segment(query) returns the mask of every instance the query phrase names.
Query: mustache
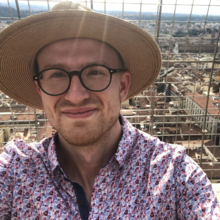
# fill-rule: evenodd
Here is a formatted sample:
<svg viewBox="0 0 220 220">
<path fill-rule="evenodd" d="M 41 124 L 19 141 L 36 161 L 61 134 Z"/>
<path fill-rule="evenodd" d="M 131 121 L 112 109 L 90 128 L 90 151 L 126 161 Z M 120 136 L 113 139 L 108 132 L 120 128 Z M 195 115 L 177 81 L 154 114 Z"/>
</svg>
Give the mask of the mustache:
<svg viewBox="0 0 220 220">
<path fill-rule="evenodd" d="M 96 105 L 94 106 L 100 106 L 100 102 L 96 101 L 87 100 L 83 100 L 81 103 L 77 104 L 75 104 L 67 100 L 63 101 L 62 102 L 62 103 L 57 104 L 56 109 L 58 108 L 59 109 L 65 108 L 78 107 L 92 106 Z"/>
</svg>

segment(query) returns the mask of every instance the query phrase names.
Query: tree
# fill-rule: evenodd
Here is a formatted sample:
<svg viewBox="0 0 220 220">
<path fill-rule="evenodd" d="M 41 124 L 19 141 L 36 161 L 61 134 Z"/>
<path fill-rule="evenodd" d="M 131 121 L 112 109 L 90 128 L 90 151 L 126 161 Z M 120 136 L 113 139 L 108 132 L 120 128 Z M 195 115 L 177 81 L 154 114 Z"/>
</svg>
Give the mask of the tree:
<svg viewBox="0 0 220 220">
<path fill-rule="evenodd" d="M 193 30 L 189 30 L 189 33 L 188 31 L 189 36 L 196 36 L 202 33 L 203 31 L 204 30 L 200 30 L 192 29 Z"/>
<path fill-rule="evenodd" d="M 212 32 L 211 28 L 206 28 L 207 33 L 209 34 L 213 33 Z"/>
<path fill-rule="evenodd" d="M 174 32 L 176 33 L 172 36 L 175 37 L 185 37 L 186 33 L 183 32 L 179 30 L 180 31 Z"/>
</svg>

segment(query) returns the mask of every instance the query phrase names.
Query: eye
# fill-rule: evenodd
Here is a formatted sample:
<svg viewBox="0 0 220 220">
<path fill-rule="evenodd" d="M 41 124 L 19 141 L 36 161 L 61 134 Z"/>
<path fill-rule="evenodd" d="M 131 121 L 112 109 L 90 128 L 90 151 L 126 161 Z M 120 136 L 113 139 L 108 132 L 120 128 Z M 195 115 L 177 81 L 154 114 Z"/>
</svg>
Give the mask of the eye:
<svg viewBox="0 0 220 220">
<path fill-rule="evenodd" d="M 51 77 L 52 78 L 57 78 L 66 77 L 66 74 L 63 72 L 56 72 L 52 74 Z"/>
<path fill-rule="evenodd" d="M 108 69 L 102 66 L 89 66 L 83 70 L 82 77 L 86 77 L 92 79 L 90 80 L 95 79 L 99 79 L 106 78 L 109 74 L 109 73 Z"/>
<path fill-rule="evenodd" d="M 52 81 L 57 80 L 55 81 L 65 80 L 65 81 L 69 78 L 67 73 L 62 70 L 56 69 L 50 69 L 43 71 L 40 76 L 40 80 L 42 81 L 43 80 L 54 80 Z"/>
<path fill-rule="evenodd" d="M 57 79 L 64 78 L 68 77 L 66 73 L 62 71 L 54 71 L 56 72 L 52 71 L 50 72 L 49 73 L 49 78 L 52 79 Z"/>
<path fill-rule="evenodd" d="M 104 73 L 102 71 L 98 70 L 93 70 L 89 72 L 88 75 L 94 76 L 103 75 Z"/>
</svg>

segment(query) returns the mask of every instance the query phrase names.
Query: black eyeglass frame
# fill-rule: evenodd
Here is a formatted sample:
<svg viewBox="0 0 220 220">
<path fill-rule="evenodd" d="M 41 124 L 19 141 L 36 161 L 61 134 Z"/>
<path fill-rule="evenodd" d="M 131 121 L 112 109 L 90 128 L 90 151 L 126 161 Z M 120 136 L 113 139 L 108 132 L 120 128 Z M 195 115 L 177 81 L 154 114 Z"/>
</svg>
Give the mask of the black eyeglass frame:
<svg viewBox="0 0 220 220">
<path fill-rule="evenodd" d="M 47 94 L 51 96 L 56 96 L 61 95 L 65 93 L 69 90 L 71 83 L 72 77 L 75 75 L 77 75 L 80 80 L 80 81 L 84 88 L 85 88 L 90 91 L 96 92 L 100 92 L 106 90 L 109 86 L 111 83 L 112 78 L 112 74 L 120 72 L 123 72 L 127 70 L 123 69 L 113 69 L 103 65 L 98 65 L 94 64 L 96 65 L 90 65 L 85 67 L 80 71 L 73 71 L 69 72 L 60 68 L 49 68 L 44 70 L 40 72 L 39 72 L 37 76 L 33 76 L 33 80 L 38 82 L 39 85 L 42 91 Z M 51 94 L 46 92 L 42 87 L 40 81 L 40 77 L 41 73 L 42 73 L 48 70 L 50 70 L 53 69 L 60 70 L 64 72 L 68 75 L 69 79 L 69 84 L 66 90 L 63 92 L 59 94 Z M 103 89 L 101 90 L 95 90 L 89 89 L 89 88 L 85 86 L 81 77 L 82 73 L 86 68 L 90 67 L 92 66 L 99 66 L 104 67 L 109 70 L 110 76 L 109 84 Z"/>
</svg>

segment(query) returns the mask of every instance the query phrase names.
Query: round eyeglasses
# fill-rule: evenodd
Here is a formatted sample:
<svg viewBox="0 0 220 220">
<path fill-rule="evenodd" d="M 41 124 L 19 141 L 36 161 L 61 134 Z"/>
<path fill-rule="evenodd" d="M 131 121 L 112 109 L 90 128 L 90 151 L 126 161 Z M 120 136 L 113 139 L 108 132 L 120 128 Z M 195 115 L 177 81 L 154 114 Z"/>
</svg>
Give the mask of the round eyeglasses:
<svg viewBox="0 0 220 220">
<path fill-rule="evenodd" d="M 91 91 L 98 92 L 102 91 L 106 89 L 107 89 L 111 82 L 112 76 L 112 74 L 119 72 L 126 71 L 122 69 L 112 69 L 108 67 L 101 65 L 90 65 L 85 67 L 80 71 L 76 71 L 68 72 L 62 69 L 58 68 L 52 68 L 46 69 L 42 71 L 36 76 L 33 77 L 34 80 L 38 82 L 39 85 L 43 92 L 49 95 L 53 96 L 57 96 L 67 92 L 70 87 L 71 83 L 72 76 L 77 75 L 79 78 L 82 85 L 87 89 Z"/>
</svg>

